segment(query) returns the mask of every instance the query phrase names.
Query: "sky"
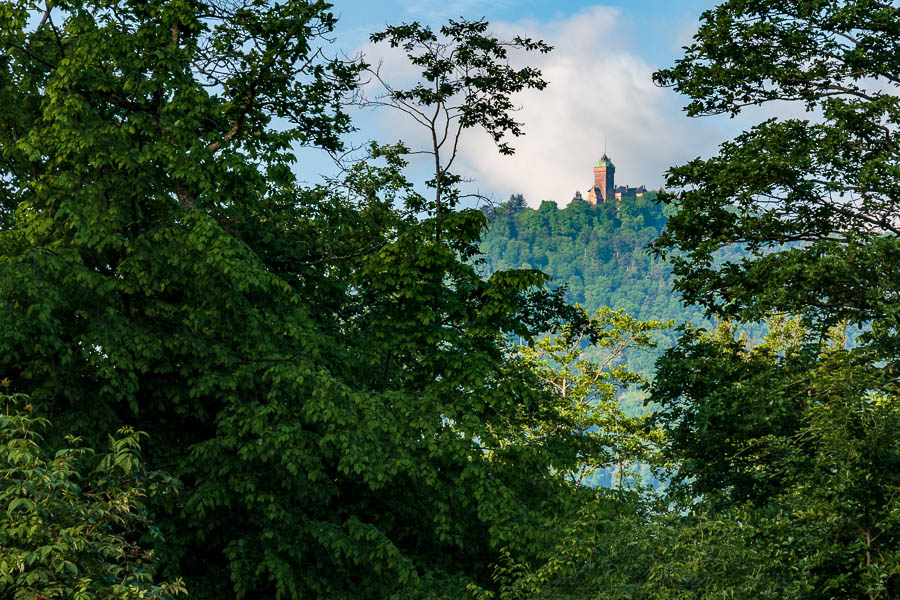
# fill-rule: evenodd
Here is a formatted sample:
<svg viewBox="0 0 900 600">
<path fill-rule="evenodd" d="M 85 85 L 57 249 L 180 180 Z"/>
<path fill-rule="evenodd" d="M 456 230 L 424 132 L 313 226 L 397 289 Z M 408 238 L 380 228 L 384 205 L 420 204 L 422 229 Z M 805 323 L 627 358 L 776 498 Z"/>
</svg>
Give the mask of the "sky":
<svg viewBox="0 0 900 600">
<path fill-rule="evenodd" d="M 369 63 L 384 61 L 384 74 L 394 82 L 412 76 L 409 66 L 382 44 L 372 45 L 367 36 L 389 24 L 418 21 L 436 28 L 451 18 L 488 19 L 492 32 L 501 37 L 520 34 L 542 39 L 555 47 L 548 55 L 527 55 L 528 63 L 541 69 L 549 85 L 545 90 L 524 92 L 513 99 L 521 108 L 515 117 L 524 123 L 525 136 L 513 139 L 514 156 L 501 156 L 487 136 L 471 133 L 464 137 L 457 172 L 471 180 L 470 189 L 499 201 L 521 192 L 532 207 L 547 199 L 565 205 L 577 190 L 585 194 L 592 181 L 592 166 L 605 151 L 616 166 L 616 185 L 663 187 L 667 168 L 694 158 L 713 154 L 718 144 L 734 136 L 746 124 L 723 117 L 691 119 L 681 111 L 686 101 L 673 90 L 655 87 L 650 77 L 655 70 L 673 64 L 696 30 L 701 13 L 717 4 L 712 0 L 609 0 L 602 2 L 523 0 L 333 0 L 338 22 L 332 49 L 350 55 L 363 51 Z M 372 139 L 385 143 L 403 139 L 414 148 L 424 140 L 420 129 L 400 112 L 381 109 L 354 112 L 353 116 L 358 129 L 354 143 Z M 301 155 L 301 177 L 313 183 L 319 173 L 328 173 L 334 163 L 312 153 Z M 425 171 L 414 165 L 410 176 L 417 181 Z"/>
</svg>

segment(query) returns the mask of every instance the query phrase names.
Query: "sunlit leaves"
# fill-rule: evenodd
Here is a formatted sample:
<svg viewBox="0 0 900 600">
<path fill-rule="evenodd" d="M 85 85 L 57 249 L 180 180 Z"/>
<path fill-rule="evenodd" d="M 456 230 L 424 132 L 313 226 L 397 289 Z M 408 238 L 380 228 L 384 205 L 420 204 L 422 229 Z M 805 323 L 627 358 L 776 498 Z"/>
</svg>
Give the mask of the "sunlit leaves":
<svg viewBox="0 0 900 600">
<path fill-rule="evenodd" d="M 162 541 L 160 531 L 151 523 L 145 502 L 147 497 L 175 493 L 179 483 L 159 472 L 147 472 L 140 454 L 140 438 L 146 435 L 126 427 L 110 438 L 108 452 L 99 454 L 81 445 L 81 439 L 68 437 L 64 448 L 55 451 L 49 450 L 40 433 L 50 425 L 45 418 L 35 416 L 26 395 L 1 395 L 0 400 L 0 460 L 4 466 L 0 472 L 0 589 L 5 597 L 17 600 L 35 600 L 43 598 L 108 599 L 169 599 L 186 592 L 180 580 L 160 584 L 155 574 L 160 563 L 149 545 Z"/>
</svg>

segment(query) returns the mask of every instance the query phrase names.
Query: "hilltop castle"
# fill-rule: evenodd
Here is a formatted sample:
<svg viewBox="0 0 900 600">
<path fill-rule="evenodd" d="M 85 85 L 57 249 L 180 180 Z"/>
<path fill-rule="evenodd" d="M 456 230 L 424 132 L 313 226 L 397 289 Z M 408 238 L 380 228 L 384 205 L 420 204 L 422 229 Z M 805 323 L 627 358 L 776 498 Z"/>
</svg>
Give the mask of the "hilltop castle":
<svg viewBox="0 0 900 600">
<path fill-rule="evenodd" d="M 594 167 L 594 184 L 588 191 L 588 202 L 593 205 L 609 201 L 613 198 L 617 200 L 642 197 L 646 191 L 646 187 L 642 185 L 636 188 L 625 186 L 616 187 L 614 179 L 615 173 L 615 166 L 605 153 Z M 583 199 L 580 190 L 575 195 L 575 199 Z"/>
</svg>

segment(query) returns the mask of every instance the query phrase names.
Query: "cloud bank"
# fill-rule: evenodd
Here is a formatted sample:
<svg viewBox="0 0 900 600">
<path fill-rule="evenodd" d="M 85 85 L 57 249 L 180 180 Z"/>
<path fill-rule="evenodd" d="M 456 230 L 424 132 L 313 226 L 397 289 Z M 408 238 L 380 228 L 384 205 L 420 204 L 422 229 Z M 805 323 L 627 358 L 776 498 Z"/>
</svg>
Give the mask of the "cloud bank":
<svg viewBox="0 0 900 600">
<path fill-rule="evenodd" d="M 463 163 L 478 181 L 481 189 L 489 189 L 502 196 L 520 191 L 533 207 L 546 199 L 566 204 L 577 190 L 585 192 L 592 183 L 592 167 L 605 150 L 616 166 L 616 185 L 645 185 L 656 189 L 664 184 L 664 171 L 672 165 L 712 151 L 721 136 L 710 125 L 686 118 L 680 111 L 680 99 L 672 91 L 656 87 L 650 79 L 654 69 L 630 49 L 637 43 L 638 32 L 629 32 L 620 26 L 620 12 L 606 7 L 595 7 L 573 16 L 545 24 L 529 23 L 495 24 L 498 33 L 523 32 L 546 40 L 555 47 L 553 52 L 533 60 L 550 83 L 544 91 L 523 93 L 517 99 L 523 106 L 517 117 L 525 123 L 525 136 L 514 141 L 517 153 L 508 158 L 497 154 L 489 140 L 482 136 L 471 138 Z"/>
<path fill-rule="evenodd" d="M 488 136 L 471 133 L 465 138 L 457 172 L 475 180 L 472 185 L 481 192 L 501 200 L 514 193 L 523 193 L 530 205 L 536 206 L 543 200 L 553 200 L 562 205 L 569 202 L 577 189 L 584 194 L 592 182 L 592 167 L 605 150 L 616 166 L 616 185 L 646 185 L 651 188 L 663 186 L 665 169 L 700 155 L 709 155 L 725 134 L 712 122 L 686 118 L 680 110 L 682 100 L 672 90 L 656 88 L 650 76 L 658 66 L 650 65 L 636 53 L 641 37 L 655 33 L 634 31 L 616 8 L 598 6 L 548 22 L 492 22 L 491 32 L 505 38 L 518 34 L 543 39 L 556 48 L 547 55 L 529 54 L 525 60 L 541 69 L 549 85 L 544 91 L 527 91 L 514 98 L 522 107 L 516 118 L 524 123 L 525 136 L 511 140 L 517 152 L 511 156 L 500 156 Z M 400 113 L 381 111 L 371 117 L 382 139 L 415 139 L 421 132 Z M 403 78 L 412 75 L 401 56 L 379 47 L 363 49 L 369 57 L 384 56 L 384 72 Z"/>
</svg>

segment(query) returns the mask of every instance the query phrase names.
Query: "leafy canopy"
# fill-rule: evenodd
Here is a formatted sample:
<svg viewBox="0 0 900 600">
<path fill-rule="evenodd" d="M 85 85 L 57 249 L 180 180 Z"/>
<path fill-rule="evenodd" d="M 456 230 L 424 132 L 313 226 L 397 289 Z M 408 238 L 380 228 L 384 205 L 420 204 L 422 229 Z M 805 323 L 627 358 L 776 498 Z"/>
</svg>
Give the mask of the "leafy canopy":
<svg viewBox="0 0 900 600">
<path fill-rule="evenodd" d="M 898 352 L 897 256 L 899 227 L 896 218 L 900 196 L 900 157 L 895 141 L 900 121 L 900 7 L 888 2 L 823 0 L 790 2 L 732 0 L 704 13 L 699 31 L 676 66 L 656 73 L 655 80 L 688 96 L 688 115 L 735 114 L 747 106 L 782 101 L 797 102 L 813 112 L 808 119 L 767 119 L 721 147 L 718 155 L 707 160 L 698 159 L 669 171 L 668 186 L 683 189 L 666 232 L 654 245 L 659 252 L 672 253 L 678 288 L 687 301 L 703 304 L 711 313 L 737 316 L 753 321 L 772 311 L 802 314 L 822 329 L 845 320 L 871 326 L 862 341 L 893 366 Z M 745 260 L 715 265 L 714 252 L 730 244 L 746 246 L 753 254 Z"/>
<path fill-rule="evenodd" d="M 81 435 L 93 448 L 129 423 L 150 434 L 143 450 L 147 469 L 171 472 L 186 484 L 179 502 L 148 500 L 148 510 L 167 540 L 155 548 L 163 574 L 184 574 L 186 586 L 207 598 L 388 598 L 461 596 L 469 586 L 491 588 L 490 566 L 505 547 L 519 560 L 543 560 L 568 492 L 551 474 L 551 465 L 567 467 L 567 456 L 545 446 L 508 443 L 551 421 L 566 422 L 552 410 L 554 400 L 515 365 L 509 334 L 531 337 L 574 315 L 545 284 L 546 276 L 531 270 L 497 272 L 485 280 L 470 262 L 485 220 L 479 211 L 458 211 L 418 221 L 422 198 L 403 176 L 403 146 L 373 146 L 373 160 L 351 166 L 343 180 L 311 188 L 296 183 L 293 144 L 314 144 L 335 151 L 350 123 L 340 108 L 362 67 L 326 59 L 321 45 L 336 22 L 325 2 L 73 0 L 59 4 L 0 1 L 0 166 L 4 183 L 0 205 L 0 367 L 15 392 L 30 391 L 37 414 L 53 414 L 45 439 L 61 448 L 66 434 Z M 479 55 L 481 24 L 458 28 L 480 68 L 507 75 L 499 47 Z M 498 112 L 489 127 L 513 126 Z M 537 77 L 527 70 L 522 86 Z"/>
<path fill-rule="evenodd" d="M 0 458 L 2 462 L 0 502 L 0 594 L 15 600 L 70 598 L 92 600 L 172 598 L 186 591 L 180 580 L 160 584 L 155 574 L 160 563 L 149 545 L 163 541 L 160 531 L 152 525 L 146 500 L 149 496 L 173 494 L 180 484 L 164 474 L 147 470 L 141 457 L 139 440 L 146 435 L 126 427 L 109 438 L 109 452 L 99 454 L 79 444 L 80 439 L 69 437 L 66 448 L 51 452 L 39 432 L 50 425 L 46 419 L 35 416 L 27 395 L 4 395 L 0 399 Z"/>
</svg>

